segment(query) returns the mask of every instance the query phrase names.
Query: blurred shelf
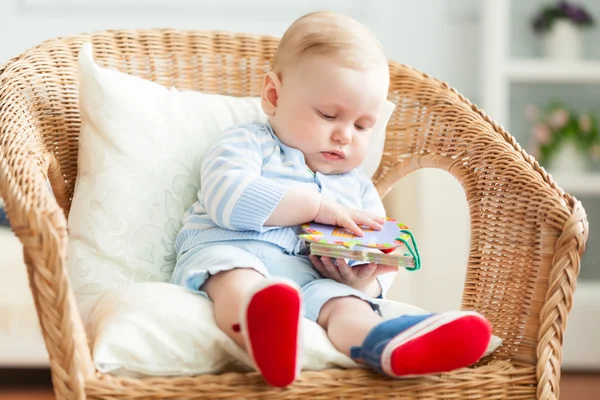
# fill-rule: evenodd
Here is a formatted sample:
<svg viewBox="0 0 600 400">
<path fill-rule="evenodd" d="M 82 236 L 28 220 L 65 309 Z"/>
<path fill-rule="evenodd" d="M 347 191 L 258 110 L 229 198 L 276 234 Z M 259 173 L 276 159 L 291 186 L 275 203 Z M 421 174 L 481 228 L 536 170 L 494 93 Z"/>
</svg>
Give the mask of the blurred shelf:
<svg viewBox="0 0 600 400">
<path fill-rule="evenodd" d="M 572 62 L 566 61 L 553 61 L 541 59 L 514 59 L 507 61 L 506 69 L 506 73 L 510 81 L 529 82 L 594 83 L 600 83 L 600 61 L 585 60 Z"/>
<path fill-rule="evenodd" d="M 571 193 L 575 195 L 582 194 L 595 194 L 600 195 L 600 173 L 583 173 L 585 174 L 571 175 L 552 174 L 553 178 L 564 191 Z"/>
</svg>

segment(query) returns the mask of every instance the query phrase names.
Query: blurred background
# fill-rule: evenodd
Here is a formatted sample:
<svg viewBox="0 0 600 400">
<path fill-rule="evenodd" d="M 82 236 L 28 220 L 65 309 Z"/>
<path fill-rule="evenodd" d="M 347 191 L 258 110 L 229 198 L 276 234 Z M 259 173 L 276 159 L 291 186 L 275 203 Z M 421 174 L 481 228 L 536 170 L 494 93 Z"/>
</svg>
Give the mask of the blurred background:
<svg viewBox="0 0 600 400">
<path fill-rule="evenodd" d="M 598 122 L 600 110 L 600 0 L 580 0 L 575 2 L 498 0 L 295 0 L 291 1 L 259 0 L 1 0 L 0 5 L 0 63 L 49 38 L 106 29 L 168 27 L 191 29 L 214 29 L 281 36 L 291 22 L 306 12 L 327 9 L 350 15 L 367 25 L 381 40 L 389 57 L 446 81 L 502 125 L 549 170 L 563 188 L 583 201 L 590 221 L 591 232 L 565 340 L 563 369 L 566 373 L 562 399 L 599 398 L 600 386 L 600 346 L 593 335 L 600 330 L 600 239 L 593 228 L 600 223 L 600 136 Z M 467 204 L 460 186 L 446 172 L 425 170 L 407 177 L 384 199 L 389 214 L 404 221 L 416 232 L 424 266 L 418 274 L 402 272 L 396 281 L 392 298 L 435 311 L 459 308 L 469 244 L 469 228 Z M 37 323 L 19 243 L 4 220 L 0 229 L 0 399 L 7 391 L 5 384 L 31 386 L 23 375 L 47 382 L 47 357 Z M 4 398 L 17 398 L 19 392 L 13 392 Z"/>
</svg>

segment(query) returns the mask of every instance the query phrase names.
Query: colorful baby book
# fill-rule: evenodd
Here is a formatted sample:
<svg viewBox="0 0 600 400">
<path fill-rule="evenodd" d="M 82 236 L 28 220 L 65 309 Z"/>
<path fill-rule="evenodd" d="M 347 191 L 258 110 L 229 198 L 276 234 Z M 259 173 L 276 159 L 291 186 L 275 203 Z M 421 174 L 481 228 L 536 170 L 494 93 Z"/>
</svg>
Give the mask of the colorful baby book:
<svg viewBox="0 0 600 400">
<path fill-rule="evenodd" d="M 335 258 L 343 258 L 351 260 L 401 267 L 417 271 L 420 267 L 420 257 L 416 243 L 411 232 L 407 226 L 387 217 L 382 229 L 378 231 L 365 227 L 361 227 L 364 233 L 362 238 L 344 228 L 312 222 L 302 225 L 304 233 L 298 236 L 310 244 L 310 254 Z"/>
</svg>

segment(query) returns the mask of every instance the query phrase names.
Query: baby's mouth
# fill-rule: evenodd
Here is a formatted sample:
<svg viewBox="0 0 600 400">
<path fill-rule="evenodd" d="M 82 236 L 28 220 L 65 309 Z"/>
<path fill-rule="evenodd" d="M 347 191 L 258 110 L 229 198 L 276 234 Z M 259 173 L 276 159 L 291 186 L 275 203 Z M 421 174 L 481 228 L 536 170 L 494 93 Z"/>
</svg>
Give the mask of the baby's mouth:
<svg viewBox="0 0 600 400">
<path fill-rule="evenodd" d="M 337 161 L 345 159 L 345 153 L 340 151 L 324 151 L 326 152 L 321 152 L 321 153 L 326 160 L 331 161 Z"/>
</svg>

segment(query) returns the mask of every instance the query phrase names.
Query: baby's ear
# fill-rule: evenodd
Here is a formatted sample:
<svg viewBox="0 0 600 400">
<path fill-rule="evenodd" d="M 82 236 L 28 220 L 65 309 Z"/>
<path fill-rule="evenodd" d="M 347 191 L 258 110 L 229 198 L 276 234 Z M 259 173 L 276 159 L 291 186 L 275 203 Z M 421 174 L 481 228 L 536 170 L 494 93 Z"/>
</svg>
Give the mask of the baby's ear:
<svg viewBox="0 0 600 400">
<path fill-rule="evenodd" d="M 265 75 L 263 87 L 261 95 L 261 105 L 264 113 L 270 116 L 274 116 L 276 111 L 279 94 L 279 91 L 281 86 L 281 82 L 278 76 L 272 71 Z"/>
</svg>

